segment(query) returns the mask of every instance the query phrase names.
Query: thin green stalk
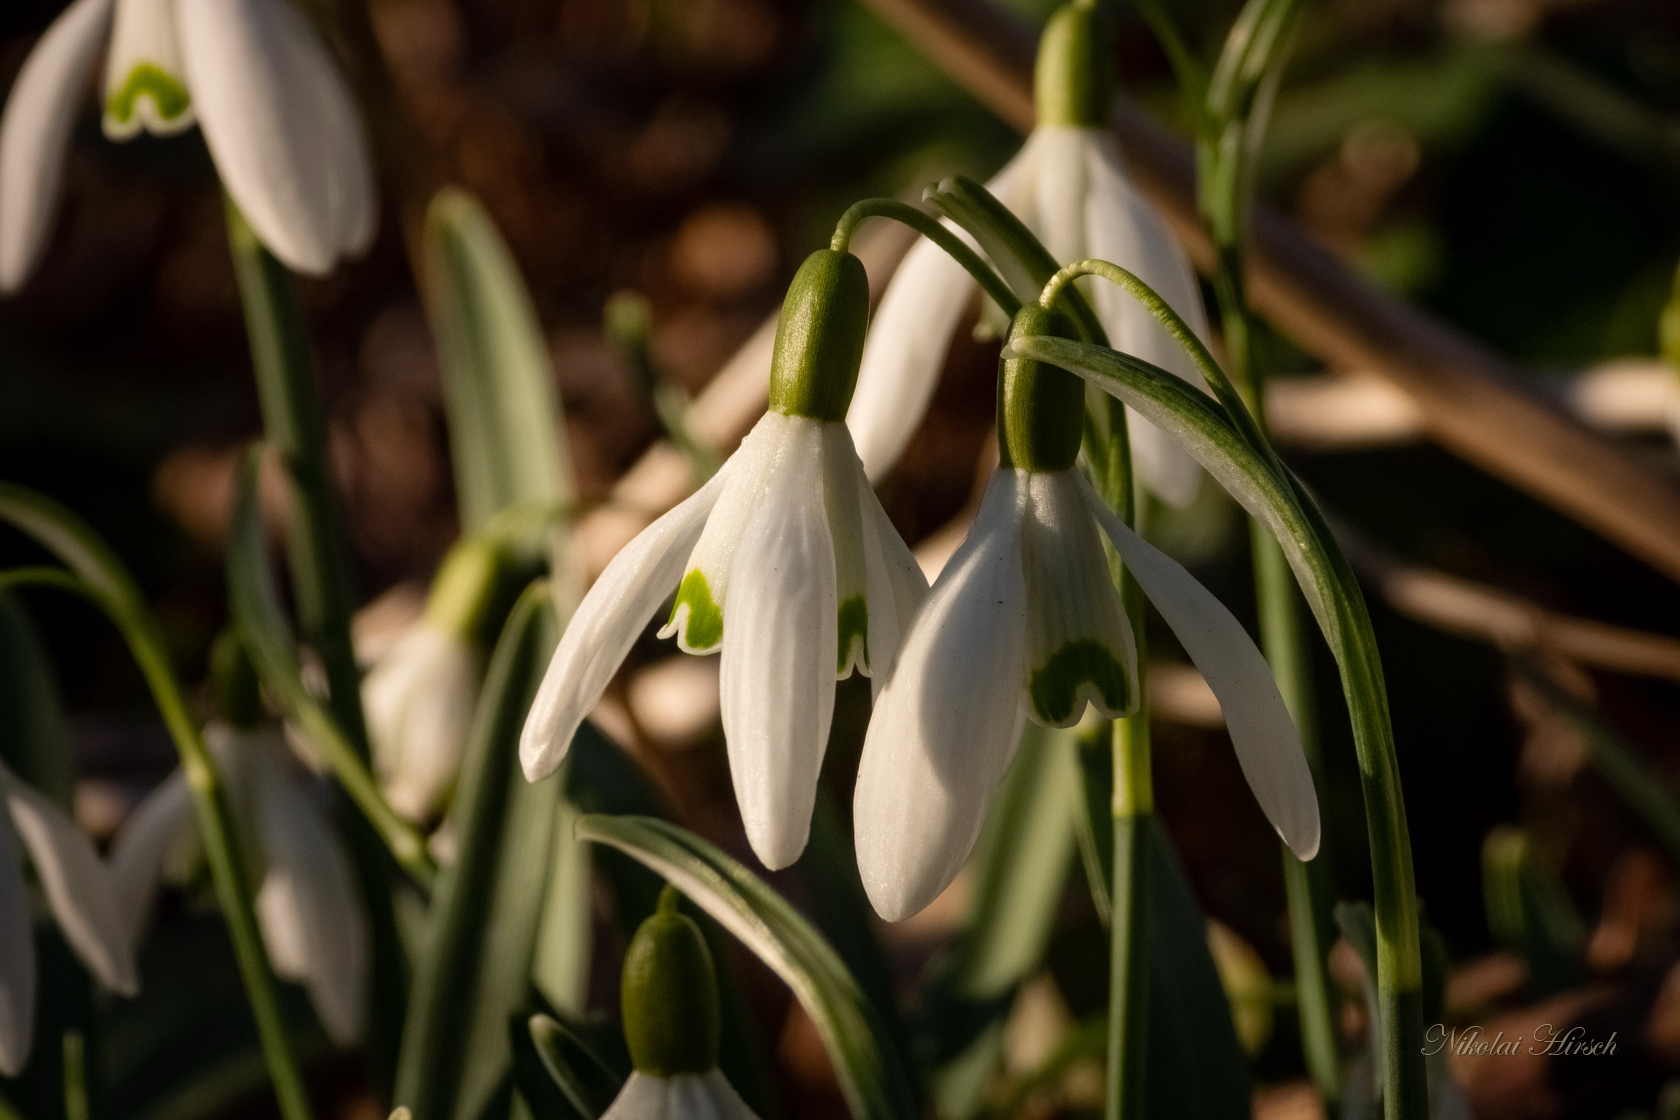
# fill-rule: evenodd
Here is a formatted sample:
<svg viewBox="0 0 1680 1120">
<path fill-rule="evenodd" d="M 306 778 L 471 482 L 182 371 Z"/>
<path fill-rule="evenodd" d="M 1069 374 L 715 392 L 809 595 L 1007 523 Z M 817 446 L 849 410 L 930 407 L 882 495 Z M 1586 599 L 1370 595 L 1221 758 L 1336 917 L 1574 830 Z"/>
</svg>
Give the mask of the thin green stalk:
<svg viewBox="0 0 1680 1120">
<path fill-rule="evenodd" d="M 190 709 L 161 632 L 127 570 L 99 537 L 73 514 L 38 494 L 10 484 L 0 484 L 0 516 L 58 556 L 79 578 L 81 592 L 98 604 L 121 632 L 148 686 L 177 750 L 193 803 L 202 843 L 220 906 L 225 918 L 283 1120 L 310 1120 L 310 1108 L 277 1000 L 275 980 L 254 916 L 252 887 L 246 873 L 246 863 L 236 848 L 238 834 L 220 777 Z"/>
<path fill-rule="evenodd" d="M 62 1048 L 65 1120 L 90 1120 L 90 1113 L 86 1064 L 86 1049 L 84 1035 L 79 1031 L 66 1031 L 62 1038 Z"/>
<path fill-rule="evenodd" d="M 370 756 L 360 697 L 360 677 L 351 640 L 350 623 L 353 610 L 349 558 L 328 466 L 326 425 L 309 350 L 307 334 L 290 275 L 260 241 L 230 198 L 225 200 L 230 248 L 242 299 L 267 440 L 278 451 L 291 485 L 293 512 L 288 528 L 288 556 L 301 633 L 318 657 L 327 680 L 329 704 L 362 761 Z M 351 814 L 350 833 L 358 878 L 369 912 L 372 940 L 370 1050 L 381 1086 L 388 1087 L 394 1074 L 407 995 L 407 968 L 391 902 L 391 859 L 373 827 L 358 814 Z"/>
<path fill-rule="evenodd" d="M 1012 318 L 1019 309 L 1020 301 L 993 269 L 968 245 L 937 219 L 901 201 L 885 198 L 872 198 L 859 201 L 846 210 L 837 224 L 831 243 L 833 251 L 846 252 L 857 227 L 869 217 L 889 218 L 906 225 L 939 246 L 973 277 L 1006 315 Z"/>
<path fill-rule="evenodd" d="M 1150 951 L 1148 934 L 1153 803 L 1148 712 L 1144 707 L 1136 715 L 1114 722 L 1113 864 L 1110 971 L 1109 1028 L 1106 1057 L 1108 1075 L 1105 1115 L 1109 1120 L 1144 1120 L 1146 1104 L 1147 1033 Z M 1138 685 L 1144 685 L 1145 666 L 1140 626 L 1136 634 L 1139 644 Z M 1136 590 L 1135 580 L 1126 578 L 1127 590 Z M 1129 597 L 1141 605 L 1141 593 Z"/>
</svg>

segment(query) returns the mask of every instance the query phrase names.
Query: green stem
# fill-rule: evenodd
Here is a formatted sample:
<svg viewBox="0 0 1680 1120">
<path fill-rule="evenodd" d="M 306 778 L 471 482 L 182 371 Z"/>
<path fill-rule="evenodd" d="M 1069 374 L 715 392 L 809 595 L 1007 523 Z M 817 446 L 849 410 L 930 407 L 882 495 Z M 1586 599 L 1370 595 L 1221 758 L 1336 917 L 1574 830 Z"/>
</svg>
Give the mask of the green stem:
<svg viewBox="0 0 1680 1120">
<path fill-rule="evenodd" d="M 86 1049 L 84 1035 L 79 1031 L 72 1030 L 64 1033 L 62 1039 L 62 1049 L 65 1120 L 90 1120 L 90 1114 L 86 1064 Z"/>
<path fill-rule="evenodd" d="M 288 528 L 288 556 L 301 633 L 318 657 L 326 676 L 330 706 L 361 760 L 369 758 L 366 727 L 360 699 L 360 676 L 351 640 L 352 597 L 349 558 L 328 466 L 327 431 L 303 318 L 289 274 L 260 241 L 231 199 L 225 199 L 230 247 L 243 305 L 267 440 L 279 454 L 291 485 L 293 511 Z M 391 899 L 389 854 L 371 825 L 358 814 L 351 814 L 350 831 L 358 878 L 368 907 L 373 944 L 370 990 L 371 1051 L 380 1086 L 388 1088 L 394 1075 L 407 996 L 408 975 Z"/>
<path fill-rule="evenodd" d="M 888 218 L 906 225 L 939 246 L 969 273 L 1010 319 L 1020 309 L 1020 302 L 1008 286 L 977 252 L 936 218 L 898 200 L 885 198 L 870 198 L 855 203 L 843 214 L 836 227 L 830 247 L 837 252 L 848 252 L 851 238 L 862 221 L 872 217 Z"/>
<path fill-rule="evenodd" d="M 1107 1090 L 1105 1116 L 1109 1120 L 1144 1120 L 1146 1113 L 1146 1063 L 1150 950 L 1148 940 L 1153 803 L 1148 715 L 1146 705 L 1136 715 L 1114 722 L 1113 864 L 1110 971 L 1109 1031 L 1107 1046 Z M 1135 634 L 1139 643 L 1138 680 L 1140 691 L 1145 684 L 1145 663 L 1140 626 Z M 1137 585 L 1128 575 L 1125 582 L 1129 591 Z M 1127 596 L 1141 607 L 1141 594 Z M 1141 612 L 1131 616 L 1141 621 Z"/>
<path fill-rule="evenodd" d="M 186 699 L 157 622 L 146 607 L 129 573 L 101 539 L 67 510 L 23 488 L 0 483 L 0 516 L 59 556 L 82 581 L 82 593 L 94 600 L 119 628 L 147 684 L 177 750 L 195 810 L 200 836 L 216 894 L 227 925 L 283 1120 L 311 1120 L 310 1108 L 277 999 L 275 978 L 262 942 L 253 908 L 254 895 L 243 858 L 236 848 L 238 834 L 221 780 Z"/>
</svg>

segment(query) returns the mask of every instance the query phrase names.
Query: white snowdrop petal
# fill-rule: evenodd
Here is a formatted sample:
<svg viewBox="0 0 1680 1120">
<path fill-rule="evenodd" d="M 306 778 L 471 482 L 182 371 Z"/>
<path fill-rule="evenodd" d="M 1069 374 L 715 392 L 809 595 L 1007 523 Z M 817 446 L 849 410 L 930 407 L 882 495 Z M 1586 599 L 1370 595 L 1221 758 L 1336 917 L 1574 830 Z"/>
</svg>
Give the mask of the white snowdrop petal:
<svg viewBox="0 0 1680 1120">
<path fill-rule="evenodd" d="M 13 1078 L 23 1071 L 31 1052 L 36 979 L 36 963 L 29 896 L 20 868 L 21 856 L 9 825 L 0 819 L 0 1075 Z"/>
<path fill-rule="evenodd" d="M 833 545 L 838 626 L 836 679 L 847 679 L 855 668 L 869 676 L 873 671 L 871 639 L 875 604 L 870 594 L 868 545 L 859 481 L 863 477 L 849 431 L 843 422 L 820 424 L 821 458 L 821 491 Z M 862 490 L 869 490 L 865 478 Z"/>
<path fill-rule="evenodd" d="M 144 130 L 155 135 L 171 135 L 187 129 L 197 120 L 180 57 L 174 0 L 117 0 L 106 64 L 103 130 L 110 139 L 125 140 Z"/>
<path fill-rule="evenodd" d="M 673 1111 L 675 1078 L 658 1077 L 633 1071 L 601 1120 L 674 1120 L 682 1114 Z"/>
<path fill-rule="evenodd" d="M 711 1115 L 720 1120 L 757 1120 L 756 1116 L 735 1090 L 720 1070 L 714 1069 L 709 1072 L 698 1076 L 712 1109 Z"/>
<path fill-rule="evenodd" d="M 52 23 L 25 60 L 0 115 L 0 293 L 11 293 L 21 287 L 35 268 L 49 240 L 76 113 L 110 21 L 112 0 L 76 0 Z"/>
<path fill-rule="evenodd" d="M 1030 499 L 1022 533 L 1021 553 L 1028 615 L 1024 680 L 1031 718 L 1048 727 L 1070 727 L 1079 722 L 1088 703 L 1109 719 L 1126 714 L 1136 707 L 1136 653 L 1134 636 L 1112 582 L 1100 538 L 1072 471 L 1028 474 L 1025 481 Z"/>
<path fill-rule="evenodd" d="M 405 633 L 364 679 L 362 693 L 376 770 L 388 800 L 397 811 L 421 821 L 435 815 L 455 782 L 465 753 L 478 693 L 482 657 L 470 641 L 422 620 Z"/>
<path fill-rule="evenodd" d="M 743 531 L 731 564 L 728 613 L 720 669 L 720 705 L 734 787 L 749 841 L 765 866 L 773 870 L 793 864 L 805 847 L 832 715 L 838 635 L 834 547 L 822 496 L 822 453 L 820 423 L 793 416 L 761 504 Z"/>
<path fill-rule="evenodd" d="M 729 586 L 732 558 L 744 530 L 762 500 L 791 419 L 772 410 L 761 417 L 729 460 L 732 478 L 719 495 L 686 564 L 671 615 L 659 632 L 660 637 L 676 636 L 680 648 L 691 654 L 715 653 L 723 637 L 725 603 Z"/>
<path fill-rule="evenodd" d="M 677 583 L 683 567 L 734 468 L 733 459 L 696 493 L 655 521 L 616 555 L 586 595 L 564 631 L 530 709 L 521 735 L 520 760 L 527 778 L 534 781 L 552 772 L 564 758 L 574 735 L 648 621 Z"/>
<path fill-rule="evenodd" d="M 191 794 L 183 772 L 178 767 L 132 811 L 112 844 L 110 856 L 110 875 L 120 917 L 132 943 L 139 945 L 163 872 L 165 861 L 184 833 L 193 826 Z"/>
<path fill-rule="evenodd" d="M 928 595 L 928 583 L 919 563 L 898 534 L 859 466 L 856 470 L 856 482 L 863 521 L 864 553 L 868 582 L 870 672 L 872 676 L 872 695 L 878 697 L 915 615 Z"/>
<path fill-rule="evenodd" d="M 74 951 L 106 987 L 123 995 L 134 995 L 140 987 L 133 945 L 119 909 L 108 869 L 72 819 L 52 801 L 0 766 L 0 794 L 38 875 L 58 925 Z"/>
<path fill-rule="evenodd" d="M 601 1120 L 758 1120 L 719 1070 L 714 1069 L 704 1074 L 686 1073 L 665 1077 L 633 1072 Z"/>
<path fill-rule="evenodd" d="M 1109 511 L 1081 478 L 1082 495 L 1144 591 L 1172 629 L 1218 699 L 1243 773 L 1267 818 L 1299 859 L 1311 859 L 1317 852 L 1320 836 L 1318 803 L 1297 730 L 1278 691 L 1268 664 L 1240 623 L 1220 601 L 1178 563 L 1134 533 Z"/>
<path fill-rule="evenodd" d="M 1209 335 L 1205 309 L 1188 257 L 1158 214 L 1126 179 L 1112 137 L 1102 130 L 1080 130 L 1091 184 L 1086 206 L 1089 241 L 1086 256 L 1107 260 L 1131 271 L 1158 293 L 1205 343 Z M 1189 355 L 1136 299 L 1116 285 L 1104 282 L 1093 286 L 1096 309 L 1112 348 L 1148 361 L 1204 389 L 1205 379 Z M 1168 503 L 1182 508 L 1194 499 L 1202 474 L 1193 457 L 1178 443 L 1129 407 L 1127 411 L 1134 461 L 1148 489 Z"/>
<path fill-rule="evenodd" d="M 223 183 L 262 241 L 289 267 L 308 274 L 324 274 L 341 258 L 367 247 L 378 206 L 365 142 L 353 98 L 328 49 L 305 18 L 288 0 L 176 0 L 182 56 L 200 123 Z"/>
<path fill-rule="evenodd" d="M 1057 263 L 1065 265 L 1089 256 L 1086 201 L 1091 196 L 1083 128 L 1040 126 L 1032 134 L 1037 157 L 1032 170 L 1036 189 L 1032 206 L 1018 215 L 1036 233 Z"/>
<path fill-rule="evenodd" d="M 342 1047 L 358 1041 L 364 1025 L 368 950 L 365 918 L 351 865 L 322 803 L 315 799 L 307 773 L 291 761 L 280 735 L 265 731 L 241 744 L 252 756 L 257 804 L 257 827 L 268 868 L 258 892 L 256 909 L 265 944 L 278 974 L 303 983 L 329 1036 Z"/>
<path fill-rule="evenodd" d="M 900 920 L 924 908 L 951 882 L 969 855 L 996 787 L 1014 754 L 1022 724 L 1022 649 L 1025 627 L 1024 591 L 1019 550 L 1022 495 L 1017 472 L 1005 470 L 994 476 L 970 534 L 942 572 L 911 627 L 876 705 L 865 739 L 854 800 L 856 845 L 861 878 L 875 910 L 887 920 Z"/>
</svg>

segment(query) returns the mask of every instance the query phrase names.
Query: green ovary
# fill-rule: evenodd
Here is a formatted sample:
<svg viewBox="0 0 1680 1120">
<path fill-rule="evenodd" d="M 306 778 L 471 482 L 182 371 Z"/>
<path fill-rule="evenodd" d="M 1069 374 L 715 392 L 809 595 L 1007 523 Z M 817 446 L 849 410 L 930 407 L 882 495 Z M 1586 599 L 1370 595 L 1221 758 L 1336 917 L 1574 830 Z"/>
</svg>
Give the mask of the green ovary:
<svg viewBox="0 0 1680 1120">
<path fill-rule="evenodd" d="M 178 80 L 156 65 L 149 63 L 139 63 L 131 69 L 122 87 L 107 98 L 106 112 L 113 119 L 126 125 L 132 118 L 136 103 L 141 96 L 151 98 L 159 116 L 166 121 L 175 120 L 187 111 L 191 103 L 189 92 Z"/>
<path fill-rule="evenodd" d="M 704 574 L 697 568 L 689 571 L 680 584 L 673 607 L 671 620 L 674 624 L 680 610 L 686 604 L 688 611 L 682 637 L 684 647 L 692 651 L 712 650 L 720 643 L 723 633 L 723 616 L 720 608 L 716 605 Z"/>
<path fill-rule="evenodd" d="M 1130 704 L 1130 683 L 1124 667 L 1100 641 L 1087 638 L 1069 642 L 1060 647 L 1043 666 L 1030 673 L 1029 692 L 1035 712 L 1042 721 L 1057 725 L 1066 724 L 1079 714 L 1074 709 L 1081 685 L 1089 683 L 1101 697 L 1105 707 L 1112 711 L 1124 711 Z"/>
<path fill-rule="evenodd" d="M 863 654 L 859 661 L 866 666 L 869 662 L 868 639 L 868 608 L 864 596 L 856 595 L 840 603 L 838 607 L 838 640 L 837 673 L 844 673 L 847 667 L 848 655 L 854 641 L 860 641 L 863 646 Z"/>
</svg>

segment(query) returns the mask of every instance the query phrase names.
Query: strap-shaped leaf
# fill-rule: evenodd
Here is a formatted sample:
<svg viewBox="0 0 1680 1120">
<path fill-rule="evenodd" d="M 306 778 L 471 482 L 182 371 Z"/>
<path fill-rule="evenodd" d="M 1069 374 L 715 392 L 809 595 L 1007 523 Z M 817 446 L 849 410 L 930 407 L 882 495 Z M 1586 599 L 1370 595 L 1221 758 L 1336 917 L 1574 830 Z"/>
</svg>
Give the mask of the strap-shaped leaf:
<svg viewBox="0 0 1680 1120">
<path fill-rule="evenodd" d="M 579 836 L 626 852 L 674 884 L 757 955 L 790 986 L 822 1037 L 853 1115 L 858 1120 L 908 1120 L 916 1114 L 905 1073 L 897 1064 L 879 1017 L 831 947 L 801 915 L 750 871 L 706 842 L 676 826 L 652 818 L 591 815 L 578 820 Z"/>
<path fill-rule="evenodd" d="M 527 1003 L 533 949 L 543 901 L 561 786 L 559 774 L 537 783 L 525 782 L 516 757 L 520 728 L 558 637 L 548 587 L 533 583 L 516 604 L 495 650 L 469 741 L 455 813 L 459 842 L 457 861 L 440 877 L 430 913 L 427 941 L 416 975 L 397 1076 L 396 1100 L 410 1108 L 416 1120 L 478 1120 L 513 1064 L 507 1020 Z"/>
<path fill-rule="evenodd" d="M 63 710 L 49 659 L 28 613 L 15 596 L 0 592 L 0 757 L 31 785 L 49 795 L 64 808 L 70 805 L 73 777 Z"/>
<path fill-rule="evenodd" d="M 545 337 L 513 256 L 476 198 L 458 189 L 445 189 L 433 199 L 426 218 L 424 254 L 430 317 L 439 347 L 463 533 L 478 533 L 500 512 L 521 504 L 552 508 L 573 499 L 573 490 L 561 438 L 553 375 Z"/>
<path fill-rule="evenodd" d="M 266 688 L 293 722 L 317 745 L 341 785 L 380 835 L 395 859 L 423 885 L 429 887 L 437 871 L 419 832 L 386 802 L 374 777 L 326 704 L 309 691 L 303 680 L 291 631 L 282 611 L 266 549 L 257 497 L 257 483 L 262 451 L 254 446 L 247 454 L 239 473 L 227 547 L 227 573 L 231 608 L 240 636 Z"/>
</svg>

